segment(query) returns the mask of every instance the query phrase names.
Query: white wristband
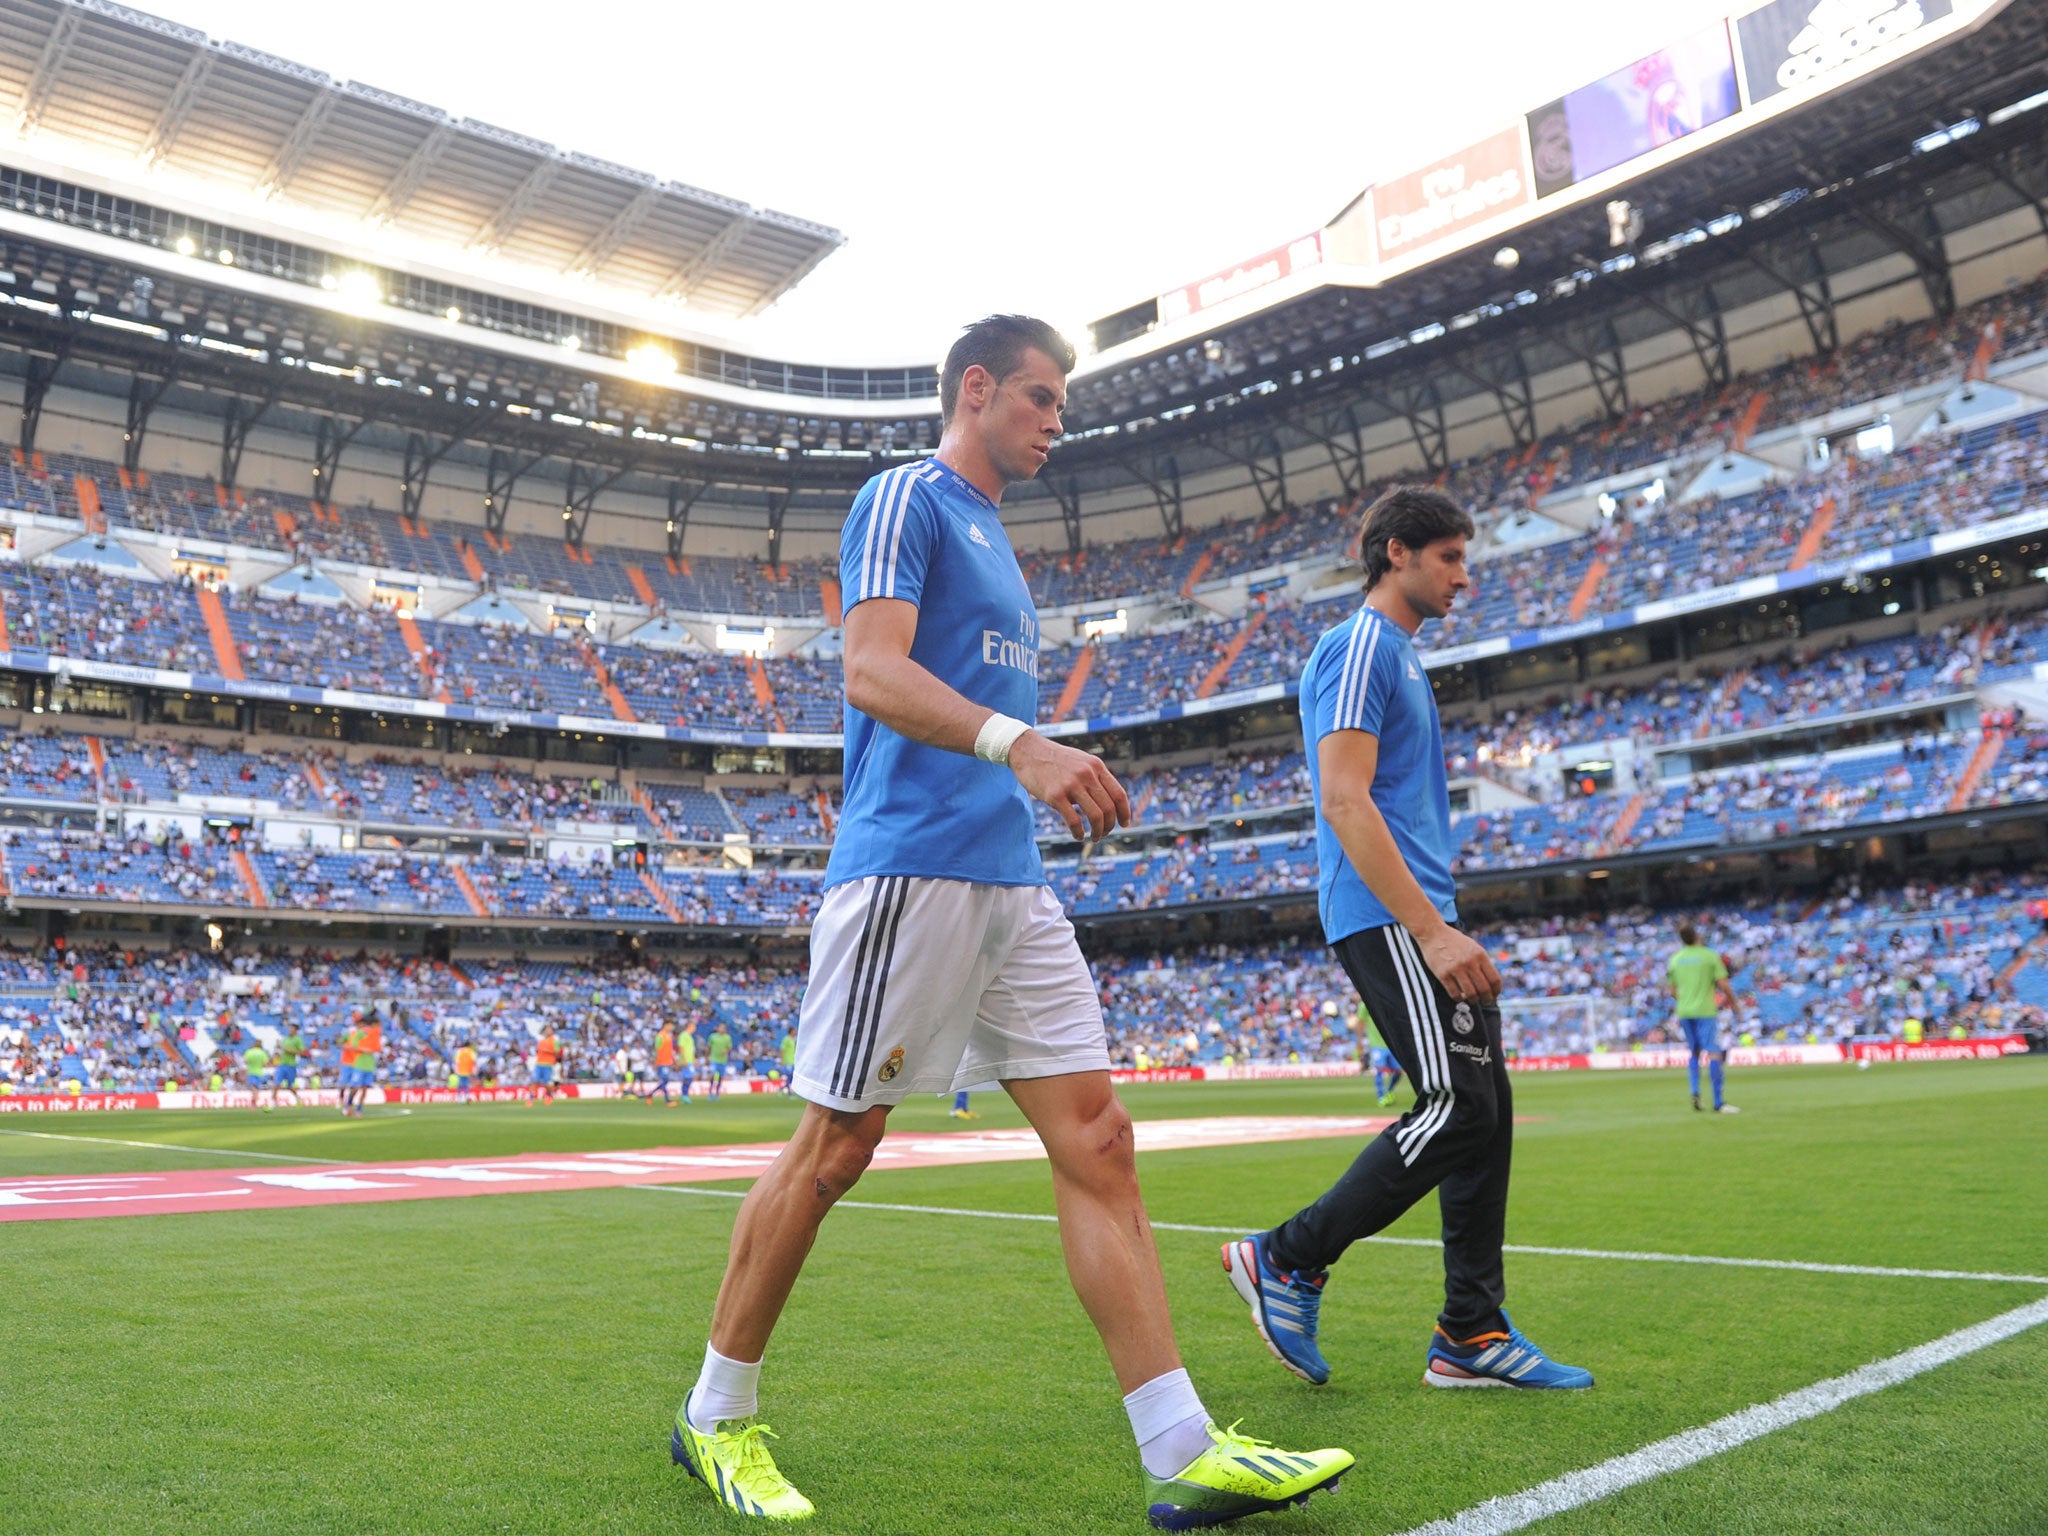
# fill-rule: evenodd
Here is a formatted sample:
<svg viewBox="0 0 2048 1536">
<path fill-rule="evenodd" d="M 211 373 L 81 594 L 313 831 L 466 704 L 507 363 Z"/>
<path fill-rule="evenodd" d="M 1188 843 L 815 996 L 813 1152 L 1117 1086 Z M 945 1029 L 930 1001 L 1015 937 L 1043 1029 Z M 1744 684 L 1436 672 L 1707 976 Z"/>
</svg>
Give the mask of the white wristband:
<svg viewBox="0 0 2048 1536">
<path fill-rule="evenodd" d="M 1010 753 L 1016 741 L 1032 728 L 1028 723 L 999 713 L 991 715 L 979 729 L 974 747 L 974 754 L 982 760 L 1001 765 L 1007 765 Z"/>
</svg>

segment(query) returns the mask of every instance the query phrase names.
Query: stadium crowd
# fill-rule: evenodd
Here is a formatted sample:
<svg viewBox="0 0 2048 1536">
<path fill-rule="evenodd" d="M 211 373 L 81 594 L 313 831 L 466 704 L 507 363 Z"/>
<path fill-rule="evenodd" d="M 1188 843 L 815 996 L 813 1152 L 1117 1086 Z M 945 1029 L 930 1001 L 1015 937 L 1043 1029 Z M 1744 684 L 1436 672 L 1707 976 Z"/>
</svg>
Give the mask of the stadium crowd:
<svg viewBox="0 0 2048 1536">
<path fill-rule="evenodd" d="M 1907 442 L 1891 453 L 1832 452 L 1800 474 L 1778 467 L 1762 489 L 1690 502 L 1625 497 L 1614 516 L 1545 544 L 1481 539 L 1475 590 L 1429 638 L 1434 645 L 1614 611 L 1815 559 L 1834 560 L 2014 511 L 2048 476 L 2048 438 L 2038 414 Z M 241 666 L 252 679 L 608 718 L 610 680 L 639 719 L 720 729 L 834 731 L 839 721 L 839 668 L 831 658 L 769 657 L 755 674 L 740 658 L 503 626 L 420 620 L 417 657 L 389 613 L 328 601 L 220 591 Z M 559 541 L 521 534 L 482 543 L 378 509 L 321 507 L 274 491 L 241 498 L 185 476 L 118 476 L 112 466 L 63 456 L 5 466 L 0 497 L 68 516 L 80 476 L 98 483 L 110 526 L 131 522 L 371 560 L 388 570 L 529 588 L 704 613 L 823 618 L 829 561 L 774 566 L 717 556 L 673 562 L 597 545 L 573 556 Z M 1443 482 L 1505 530 L 1536 500 L 1566 486 L 1666 459 L 1690 468 L 1725 450 L 1735 436 L 1808 419 L 1823 408 L 1958 376 L 1988 335 L 2008 357 L 2037 349 L 2048 335 L 2043 281 L 1973 304 L 1946 325 L 1902 324 L 1846 345 L 1826 360 L 1796 359 L 1717 391 L 1674 398 L 1453 466 Z M 221 669 L 188 579 L 155 581 L 129 557 L 112 571 L 70 545 L 60 557 L 0 568 L 9 645 L 84 658 L 213 674 Z M 1339 559 L 1352 532 L 1357 499 L 1290 508 L 1251 523 L 1221 523 L 1166 542 L 1142 538 L 1023 558 L 1041 603 L 1133 597 L 1236 576 L 1288 558 Z M 1083 717 L 1128 713 L 1204 693 L 1291 681 L 1328 611 L 1275 605 L 1095 645 L 1092 674 L 1071 712 Z M 1044 655 L 1042 705 L 1048 716 L 1079 653 L 1066 647 Z"/>
<path fill-rule="evenodd" d="M 763 1076 L 775 1068 L 802 989 L 802 965 L 613 954 L 558 960 L 484 955 L 443 962 L 369 952 L 342 954 L 254 947 L 223 956 L 86 945 L 0 949 L 0 1081 L 18 1091 L 72 1081 L 115 1089 L 226 1076 L 251 1039 L 269 1045 L 288 1027 L 303 1033 L 313 1073 L 331 1082 L 339 1036 L 359 1008 L 373 1005 L 387 1021 L 387 1080 L 442 1083 L 457 1045 L 475 1046 L 486 1081 L 528 1082 L 533 1042 L 551 1024 L 566 1046 L 572 1074 L 588 1079 L 644 1078 L 660 1022 L 695 1029 L 699 1051 L 721 1025 L 732 1037 L 732 1071 Z M 1768 1044 L 1897 1037 L 1911 1018 L 1929 1036 L 2048 1028 L 2048 971 L 2032 946 L 2043 933 L 2043 879 L 2032 874 L 1868 890 L 1848 882 L 1818 900 L 1487 923 L 1476 930 L 1505 976 L 1510 1048 L 1526 1056 L 1668 1046 L 1676 1039 L 1665 968 L 1680 920 L 1693 922 L 1728 959 L 1739 1004 L 1728 1033 Z M 1124 1066 L 1356 1060 L 1355 996 L 1327 949 L 1301 939 L 1095 955 L 1093 963 L 1115 1061 Z"/>
</svg>

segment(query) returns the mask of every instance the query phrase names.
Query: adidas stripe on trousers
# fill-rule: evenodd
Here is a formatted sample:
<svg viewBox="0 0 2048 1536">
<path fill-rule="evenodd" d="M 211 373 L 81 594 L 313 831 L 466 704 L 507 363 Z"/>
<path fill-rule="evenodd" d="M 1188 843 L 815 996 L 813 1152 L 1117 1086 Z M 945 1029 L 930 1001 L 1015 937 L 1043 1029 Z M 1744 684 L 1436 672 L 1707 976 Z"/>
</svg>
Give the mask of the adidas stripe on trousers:
<svg viewBox="0 0 2048 1536">
<path fill-rule="evenodd" d="M 1397 924 L 1352 933 L 1332 946 L 1418 1096 L 1414 1106 L 1365 1147 L 1328 1192 L 1268 1234 L 1272 1261 L 1289 1269 L 1315 1270 L 1331 1266 L 1353 1242 L 1382 1231 L 1430 1192 L 1436 1189 L 1442 1216 L 1446 1300 L 1439 1322 L 1454 1339 L 1502 1328 L 1504 1223 L 1512 1150 L 1512 1093 L 1503 1054 L 1501 1017 L 1497 1006 L 1456 1002 L 1429 971 L 1412 937 Z"/>
</svg>

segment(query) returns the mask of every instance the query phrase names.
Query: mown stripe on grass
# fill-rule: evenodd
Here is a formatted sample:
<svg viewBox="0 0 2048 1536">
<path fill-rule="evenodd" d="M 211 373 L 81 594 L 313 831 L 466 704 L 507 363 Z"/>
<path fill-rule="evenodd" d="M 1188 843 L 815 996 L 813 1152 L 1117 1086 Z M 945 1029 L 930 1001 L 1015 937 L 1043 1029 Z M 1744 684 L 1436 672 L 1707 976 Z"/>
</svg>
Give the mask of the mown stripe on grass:
<svg viewBox="0 0 2048 1536">
<path fill-rule="evenodd" d="M 1413 1529 L 1405 1536 L 1503 1536 L 1734 1449 L 1776 1431 L 1835 1410 L 1860 1397 L 1870 1395 L 2007 1340 L 2048 1321 L 2048 1297 L 1851 1372 L 1787 1394 L 1586 1469 L 1564 1475 L 1517 1494 L 1492 1499 L 1459 1514 Z"/>
<path fill-rule="evenodd" d="M 1976 1281 L 2048 1286 L 2048 1276 L 1987 1272 L 1856 1265 L 1806 1261 L 1672 1254 L 1650 1251 L 1620 1251 L 1558 1246 L 1505 1244 L 1505 1253 L 1621 1261 L 1749 1268 L 1869 1277 Z M 895 1203 L 840 1200 L 837 1207 L 988 1219 L 1057 1223 L 1057 1216 L 1047 1213 L 1027 1213 Z M 747 1191 L 676 1185 L 629 1185 L 620 1187 L 645 1191 L 743 1199 Z M 1155 1230 L 1241 1237 L 1255 1227 L 1198 1225 L 1152 1221 Z M 1362 1241 L 1387 1245 L 1440 1248 L 1441 1240 L 1377 1235 Z"/>
<path fill-rule="evenodd" d="M 338 1160 L 331 1158 L 318 1158 L 238 1149 L 108 1138 L 68 1133 L 39 1132 L 0 1127 L 0 1134 L 51 1140 L 80 1142 L 140 1148 L 325 1165 L 335 1165 Z"/>
</svg>

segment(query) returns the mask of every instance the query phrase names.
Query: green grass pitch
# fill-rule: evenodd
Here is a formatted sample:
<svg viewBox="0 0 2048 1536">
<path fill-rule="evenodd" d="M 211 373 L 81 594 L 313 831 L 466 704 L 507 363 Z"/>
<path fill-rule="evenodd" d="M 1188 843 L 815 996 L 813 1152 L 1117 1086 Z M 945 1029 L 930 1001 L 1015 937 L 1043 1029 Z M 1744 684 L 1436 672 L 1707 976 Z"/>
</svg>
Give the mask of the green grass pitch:
<svg viewBox="0 0 2048 1536">
<path fill-rule="evenodd" d="M 667 1423 L 696 1367 L 737 1201 L 710 1195 L 617 1189 L 318 1208 L 0 1225 L 0 1532 L 711 1533 L 734 1525 L 667 1457 Z M 1218 1269 L 1214 1236 L 1159 1233 L 1184 1354 L 1211 1411 L 1283 1446 L 1347 1445 L 1361 1462 L 1336 1497 L 1243 1527 L 1305 1533 L 1402 1533 L 2036 1301 L 2043 1287 L 1510 1254 L 1510 1308 L 1538 1343 L 1599 1377 L 1590 1394 L 1432 1393 L 1418 1382 L 1441 1277 L 1430 1247 L 1360 1244 L 1334 1272 L 1323 1320 L 1332 1384 L 1310 1389 L 1270 1359 Z M 1693 1114 L 1678 1073 L 1522 1077 L 1510 1243 L 2028 1274 L 2048 1274 L 2048 1059 L 1758 1071 L 1731 1076 L 1739 1118 Z M 1135 1459 L 1113 1379 L 1064 1277 L 1051 1224 L 848 1208 L 830 1219 L 766 1362 L 762 1400 L 784 1469 L 820 1505 L 819 1533 L 1128 1532 L 1144 1529 Z M 2048 1533 L 2048 1327 L 1533 1528 L 1540 1533 Z M 679 1111 L 616 1103 L 385 1110 L 346 1124 L 330 1111 L 10 1117 L 0 1121 L 0 1176 L 235 1165 L 230 1157 L 67 1139 L 90 1136 L 356 1161 L 776 1140 L 795 1120 L 793 1102 L 737 1097 Z M 1155 1221 L 1262 1227 L 1320 1191 L 1350 1157 L 1351 1143 L 1322 1141 L 1146 1155 L 1141 1168 Z M 852 1198 L 995 1211 L 1050 1211 L 1042 1163 L 877 1173 Z M 1371 1112 L 1359 1083 L 1134 1087 L 1125 1097 L 1138 1117 Z M 938 1100 L 901 1110 L 903 1128 L 952 1129 Z M 981 1095 L 982 1127 L 1021 1123 L 1000 1095 Z M 1433 1202 L 1389 1235 L 1434 1237 Z"/>
</svg>

